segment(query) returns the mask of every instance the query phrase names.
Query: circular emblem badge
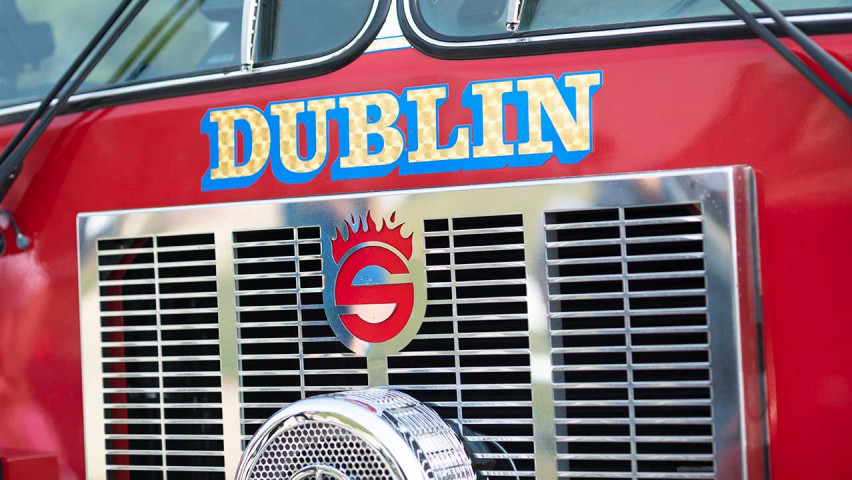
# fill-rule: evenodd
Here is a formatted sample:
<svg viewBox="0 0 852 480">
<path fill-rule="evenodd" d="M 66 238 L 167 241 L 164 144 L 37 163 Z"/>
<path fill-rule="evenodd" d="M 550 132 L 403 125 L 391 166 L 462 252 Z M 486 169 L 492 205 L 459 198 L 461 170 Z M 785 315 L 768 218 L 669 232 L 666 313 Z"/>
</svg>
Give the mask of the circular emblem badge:
<svg viewBox="0 0 852 480">
<path fill-rule="evenodd" d="M 396 214 L 391 214 L 388 221 L 375 222 L 368 211 L 363 218 L 353 216 L 342 232 L 338 227 L 331 241 L 332 267 L 327 275 L 328 287 L 325 294 L 325 304 L 329 321 L 337 337 L 352 351 L 364 355 L 389 355 L 399 351 L 413 339 L 422 324 L 425 298 L 420 291 L 423 287 L 423 268 L 412 269 L 413 245 L 413 234 L 403 235 L 403 224 L 396 225 Z"/>
</svg>

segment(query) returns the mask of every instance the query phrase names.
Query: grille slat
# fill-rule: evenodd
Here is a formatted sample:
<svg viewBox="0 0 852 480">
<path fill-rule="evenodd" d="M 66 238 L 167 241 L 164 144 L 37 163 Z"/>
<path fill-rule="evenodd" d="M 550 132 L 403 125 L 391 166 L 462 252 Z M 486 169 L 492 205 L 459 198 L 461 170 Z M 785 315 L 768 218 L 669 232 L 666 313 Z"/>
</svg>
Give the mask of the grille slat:
<svg viewBox="0 0 852 480">
<path fill-rule="evenodd" d="M 701 215 L 666 215 L 671 212 L 700 212 L 700 204 L 682 204 L 653 209 L 612 208 L 595 210 L 550 212 L 546 214 L 546 238 L 557 437 L 557 459 L 559 471 L 568 478 L 656 478 L 689 479 L 714 474 L 715 457 L 713 453 L 710 361 L 694 362 L 693 353 L 709 353 L 704 267 L 693 263 L 704 259 Z M 665 439 L 644 430 L 677 426 L 692 430 L 693 434 L 667 446 Z M 675 326 L 664 320 L 679 315 L 700 315 L 699 324 Z M 701 411 L 684 412 L 677 418 L 657 417 L 648 409 L 662 408 L 671 413 L 687 407 Z M 607 275 L 572 275 L 564 269 L 586 264 L 587 271 L 608 270 Z M 690 388 L 707 388 L 700 398 L 682 400 L 677 392 Z M 637 355 L 671 352 L 665 362 L 642 361 Z M 594 250 L 582 250 L 575 247 L 616 247 L 607 257 Z M 643 452 L 646 437 L 657 446 L 654 453 Z M 642 399 L 643 392 L 654 390 L 655 400 Z M 572 376 L 594 374 L 582 381 L 571 381 Z M 604 374 L 619 377 L 607 382 L 599 381 Z M 652 262 L 682 262 L 658 267 Z M 701 288 L 687 281 L 691 278 L 699 278 Z M 643 318 L 661 323 L 643 326 Z M 572 240 L 586 236 L 595 240 Z M 610 355 L 602 359 L 589 355 Z M 572 224 L 571 218 L 583 220 Z"/>
<path fill-rule="evenodd" d="M 309 226 L 256 231 L 238 231 L 233 234 L 234 261 L 236 286 L 238 339 L 241 383 L 241 418 L 243 446 L 265 420 L 277 410 L 309 396 L 368 386 L 366 361 L 345 349 L 328 326 L 322 302 L 307 300 L 304 294 L 323 295 L 321 240 L 319 227 Z M 319 368 L 307 362 L 319 360 L 335 362 L 336 366 Z M 290 361 L 285 369 L 270 368 L 268 362 Z M 259 265 L 266 266 L 262 273 L 245 271 Z M 242 305 L 248 301 L 261 301 L 263 305 Z M 310 348 L 318 348 L 329 353 L 311 353 Z M 310 278 L 319 279 L 319 283 L 308 283 Z M 290 254 L 282 255 L 282 248 L 288 249 Z M 279 346 L 275 354 L 267 350 Z M 343 362 L 356 362 L 356 368 Z M 277 288 L 270 282 L 279 282 Z M 256 381 L 266 385 L 255 385 Z"/>
<path fill-rule="evenodd" d="M 524 478 L 534 477 L 530 352 L 528 345 L 529 328 L 527 322 L 526 263 L 523 259 L 523 221 L 521 215 L 492 216 L 428 219 L 424 221 L 425 253 L 427 260 L 427 314 L 420 332 L 408 347 L 388 360 L 390 385 L 426 402 L 434 408 L 469 441 L 476 442 L 480 451 L 474 454 L 475 468 L 486 477 L 500 477 L 509 472 L 513 477 Z M 498 441 L 489 437 L 511 425 L 521 428 L 517 435 L 500 434 Z M 423 333 L 429 324 L 447 329 L 445 333 L 435 334 Z M 487 254 L 489 259 L 482 261 L 464 256 Z M 473 341 L 488 341 L 487 349 L 469 343 Z M 489 397 L 476 400 L 465 396 L 480 393 Z M 492 374 L 497 367 L 502 375 L 498 384 Z M 449 272 L 446 278 L 431 277 L 437 272 Z M 452 364 L 435 367 L 448 358 Z M 441 261 L 429 262 L 442 254 Z"/>
<path fill-rule="evenodd" d="M 169 478 L 171 472 L 189 473 L 198 478 L 224 479 L 221 391 L 215 274 L 201 277 L 209 281 L 203 283 L 188 270 L 201 265 L 215 266 L 213 235 L 167 236 L 99 242 L 99 283 L 101 306 L 101 344 L 103 356 L 105 454 L 108 478 L 120 478 L 124 474 L 137 478 Z M 214 314 L 202 324 L 174 322 L 197 312 Z M 177 354 L 175 348 L 209 348 L 208 354 L 189 357 Z M 196 435 L 174 432 L 170 428 L 189 426 L 196 430 Z M 170 397 L 176 394 L 193 396 L 180 400 Z M 182 448 L 172 448 L 169 442 L 181 442 Z M 150 248 L 132 248 L 133 244 L 150 246 Z M 130 248 L 109 248 L 116 244 Z M 200 381 L 206 385 L 191 385 Z"/>
</svg>

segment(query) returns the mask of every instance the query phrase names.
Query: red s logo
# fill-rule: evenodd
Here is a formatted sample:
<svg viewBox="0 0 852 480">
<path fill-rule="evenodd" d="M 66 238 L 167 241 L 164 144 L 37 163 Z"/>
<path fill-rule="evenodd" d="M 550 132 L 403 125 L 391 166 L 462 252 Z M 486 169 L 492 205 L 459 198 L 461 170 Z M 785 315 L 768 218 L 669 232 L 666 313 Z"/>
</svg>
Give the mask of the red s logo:
<svg viewBox="0 0 852 480">
<path fill-rule="evenodd" d="M 352 227 L 357 223 L 353 217 L 351 224 L 347 222 L 349 238 L 345 239 L 338 229 L 332 243 L 332 256 L 338 267 L 334 288 L 334 303 L 340 309 L 349 312 L 339 314 L 340 320 L 351 335 L 367 343 L 381 343 L 389 341 L 401 333 L 411 318 L 414 306 L 414 286 L 410 278 L 409 261 L 412 255 L 412 237 L 402 237 L 400 230 L 402 225 L 392 228 L 383 221 L 378 225 L 372 220 L 368 212 L 361 224 L 364 228 Z M 395 214 L 390 216 L 390 224 L 395 221 Z"/>
</svg>

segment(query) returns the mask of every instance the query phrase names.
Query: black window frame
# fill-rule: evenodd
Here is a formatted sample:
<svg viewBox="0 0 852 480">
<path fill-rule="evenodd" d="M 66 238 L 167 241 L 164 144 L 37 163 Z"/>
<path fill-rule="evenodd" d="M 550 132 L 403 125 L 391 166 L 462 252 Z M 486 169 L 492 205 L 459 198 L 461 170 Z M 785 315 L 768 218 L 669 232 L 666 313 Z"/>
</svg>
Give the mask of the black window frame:
<svg viewBox="0 0 852 480">
<path fill-rule="evenodd" d="M 392 0 L 372 0 L 372 11 L 353 40 L 332 52 L 315 57 L 288 61 L 264 63 L 247 71 L 242 71 L 242 65 L 218 69 L 213 69 L 118 84 L 76 94 L 71 97 L 63 114 L 176 97 L 288 82 L 319 76 L 341 69 L 363 54 L 379 33 L 390 11 Z M 29 100 L 0 107 L 0 126 L 22 122 L 37 105 L 37 101 Z"/>
<path fill-rule="evenodd" d="M 462 38 L 443 35 L 431 29 L 423 18 L 417 5 L 421 0 L 397 0 L 397 10 L 400 26 L 405 36 L 412 45 L 425 54 L 442 59 L 472 59 L 583 51 L 677 43 L 688 43 L 704 41 L 749 38 L 753 38 L 754 34 L 744 23 L 733 15 L 693 17 L 681 19 L 613 24 L 598 26 L 579 27 L 476 36 Z M 785 14 L 809 35 L 827 33 L 852 33 L 852 7 L 832 7 L 832 8 L 786 11 Z M 770 18 L 758 16 L 773 29 Z"/>
</svg>

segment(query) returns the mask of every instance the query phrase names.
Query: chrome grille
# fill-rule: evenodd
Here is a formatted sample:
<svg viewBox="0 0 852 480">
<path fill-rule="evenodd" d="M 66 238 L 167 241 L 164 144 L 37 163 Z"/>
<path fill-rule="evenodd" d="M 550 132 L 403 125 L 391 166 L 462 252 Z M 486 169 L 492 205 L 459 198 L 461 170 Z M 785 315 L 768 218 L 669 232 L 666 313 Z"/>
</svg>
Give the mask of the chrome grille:
<svg viewBox="0 0 852 480">
<path fill-rule="evenodd" d="M 98 241 L 98 270 L 100 301 L 104 425 L 107 478 L 158 479 L 178 479 L 189 478 L 224 479 L 223 440 L 215 259 L 212 234 L 194 235 L 111 239 Z"/>
<path fill-rule="evenodd" d="M 578 473 L 624 478 L 663 474 L 672 479 L 714 478 L 714 467 L 709 346 L 707 318 L 701 204 L 678 204 L 661 206 L 548 212 L 546 216 L 549 293 L 559 469 L 568 478 Z"/>
<path fill-rule="evenodd" d="M 367 362 L 346 349 L 335 336 L 328 324 L 323 306 L 323 284 L 320 228 L 316 226 L 237 232 L 233 233 L 239 343 L 241 414 L 244 445 L 264 421 L 277 411 L 295 401 L 314 395 L 367 386 Z"/>
<path fill-rule="evenodd" d="M 388 359 L 389 384 L 429 404 L 476 448 L 472 457 L 481 475 L 492 476 L 535 477 L 527 309 L 523 218 L 521 214 L 507 215 L 429 219 L 424 222 L 425 257 L 427 276 L 427 295 L 426 318 L 417 337 L 399 354 Z"/>
<path fill-rule="evenodd" d="M 750 296 L 750 217 L 739 208 L 749 204 L 749 170 L 735 168 L 547 181 L 490 186 L 258 202 L 173 209 L 81 215 L 79 220 L 82 337 L 85 344 L 103 347 L 83 349 L 88 478 L 232 478 L 244 442 L 276 409 L 318 393 L 389 384 L 430 405 L 464 436 L 483 478 L 638 479 L 728 479 L 760 468 L 747 447 L 756 417 L 756 336 Z M 335 336 L 326 319 L 332 236 L 351 215 L 363 215 L 369 210 L 389 219 L 393 211 L 413 240 L 412 272 L 425 273 L 421 297 L 426 317 L 412 343 L 383 362 L 352 354 Z"/>
</svg>

